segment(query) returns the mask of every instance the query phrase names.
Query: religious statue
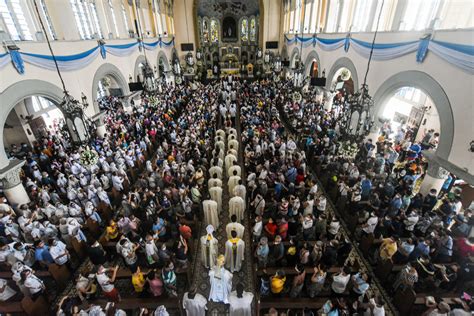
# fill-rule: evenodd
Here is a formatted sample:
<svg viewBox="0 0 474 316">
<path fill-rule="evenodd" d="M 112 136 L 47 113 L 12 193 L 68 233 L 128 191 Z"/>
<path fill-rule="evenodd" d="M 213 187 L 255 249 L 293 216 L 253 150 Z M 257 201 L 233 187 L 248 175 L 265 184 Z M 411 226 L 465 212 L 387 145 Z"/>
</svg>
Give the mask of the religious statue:
<svg viewBox="0 0 474 316">
<path fill-rule="evenodd" d="M 232 273 L 224 268 L 225 260 L 224 255 L 220 255 L 217 259 L 217 265 L 212 268 L 209 273 L 210 282 L 211 286 L 209 298 L 210 301 L 219 302 L 223 303 L 228 304 L 229 302 L 228 298 L 232 288 Z"/>
<path fill-rule="evenodd" d="M 214 228 L 211 224 L 206 227 L 206 235 L 202 236 L 200 240 L 201 246 L 201 260 L 203 264 L 206 268 L 214 268 L 218 251 L 218 240 L 213 236 Z"/>
<path fill-rule="evenodd" d="M 245 257 L 244 251 L 245 247 L 245 243 L 242 239 L 237 237 L 237 233 L 234 229 L 231 233 L 231 238 L 226 242 L 225 247 L 225 264 L 228 269 L 232 272 L 236 272 L 240 271 L 243 261 Z"/>
</svg>

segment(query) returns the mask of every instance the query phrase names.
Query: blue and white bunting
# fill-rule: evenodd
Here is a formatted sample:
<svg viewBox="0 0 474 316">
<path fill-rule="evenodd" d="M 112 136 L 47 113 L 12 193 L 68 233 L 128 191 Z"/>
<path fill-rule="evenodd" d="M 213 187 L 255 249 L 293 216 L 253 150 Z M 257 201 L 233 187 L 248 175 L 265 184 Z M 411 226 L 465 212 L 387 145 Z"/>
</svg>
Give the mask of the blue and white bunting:
<svg viewBox="0 0 474 316">
<path fill-rule="evenodd" d="M 416 52 L 416 61 L 422 63 L 430 51 L 447 62 L 471 74 L 474 74 L 474 46 L 437 41 L 428 36 L 428 37 L 413 41 L 397 43 L 375 43 L 372 58 L 379 61 L 390 60 L 409 54 Z M 334 51 L 344 46 L 345 53 L 352 49 L 362 56 L 368 58 L 370 54 L 372 43 L 352 38 L 349 33 L 345 38 L 326 39 L 313 36 L 307 37 L 295 36 L 291 38 L 285 35 L 285 41 L 288 46 L 301 43 L 303 47 L 308 47 L 316 41 L 319 48 L 325 51 Z"/>
</svg>

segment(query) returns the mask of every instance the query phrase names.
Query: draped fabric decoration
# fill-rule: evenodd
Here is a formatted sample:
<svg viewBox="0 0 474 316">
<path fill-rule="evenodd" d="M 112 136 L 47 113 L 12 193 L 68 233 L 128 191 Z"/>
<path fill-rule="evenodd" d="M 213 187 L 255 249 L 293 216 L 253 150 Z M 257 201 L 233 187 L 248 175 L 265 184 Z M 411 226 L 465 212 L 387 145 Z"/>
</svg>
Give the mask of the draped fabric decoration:
<svg viewBox="0 0 474 316">
<path fill-rule="evenodd" d="M 418 48 L 418 41 L 414 41 L 412 42 L 406 42 L 395 44 L 375 44 L 373 53 L 372 58 L 375 60 L 391 60 L 416 51 Z M 351 39 L 351 45 L 356 52 L 368 59 L 371 49 L 371 43 L 361 41 L 355 39 Z"/>
<path fill-rule="evenodd" d="M 0 69 L 2 68 L 11 62 L 11 57 L 10 59 L 9 53 L 3 53 L 5 54 L 0 54 Z"/>
<path fill-rule="evenodd" d="M 452 64 L 462 69 L 471 74 L 474 74 L 474 46 L 457 44 L 450 43 L 432 40 L 429 46 L 429 50 L 439 57 Z"/>
<path fill-rule="evenodd" d="M 85 52 L 73 55 L 63 56 L 56 56 L 56 60 L 61 71 L 72 71 L 84 68 L 91 63 L 98 57 L 99 53 L 99 47 L 97 46 Z M 25 62 L 36 66 L 42 68 L 50 70 L 56 70 L 55 65 L 53 57 L 50 55 L 43 55 L 21 52 L 22 55 Z"/>
<path fill-rule="evenodd" d="M 349 51 L 350 46 L 350 42 L 351 36 L 350 38 L 350 33 L 346 36 L 344 44 L 344 51 L 347 52 Z"/>
<path fill-rule="evenodd" d="M 418 48 L 416 56 L 416 59 L 418 63 L 422 63 L 424 60 L 428 51 L 428 48 L 431 37 L 431 35 L 427 35 L 427 36 L 421 39 L 420 39 Z"/>
<path fill-rule="evenodd" d="M 429 51 L 451 64 L 471 74 L 474 74 L 474 46 L 437 41 L 428 36 L 428 37 L 413 41 L 396 43 L 389 43 L 375 44 L 372 58 L 379 61 L 386 60 L 391 60 L 409 54 L 416 52 L 416 61 L 420 63 L 423 62 Z M 369 58 L 372 43 L 359 40 L 352 38 L 349 33 L 345 38 L 325 39 L 313 36 L 307 37 L 295 36 L 291 38 L 285 35 L 285 41 L 288 46 L 294 44 L 301 43 L 303 47 L 307 47 L 316 42 L 321 49 L 327 51 L 332 51 L 344 47 L 344 51 L 348 52 L 351 48 L 362 56 Z"/>
<path fill-rule="evenodd" d="M 106 59 L 106 49 L 104 44 L 102 43 L 99 44 L 100 49 L 100 53 L 103 59 Z"/>
<path fill-rule="evenodd" d="M 119 57 L 125 57 L 134 53 L 139 45 L 143 45 L 144 48 L 151 51 L 163 46 L 168 48 L 169 47 L 174 46 L 174 38 L 166 42 L 160 38 L 158 41 L 149 43 L 141 42 L 134 42 L 126 44 L 113 45 L 101 44 L 84 52 L 72 55 L 62 56 L 56 56 L 58 66 L 61 71 L 72 71 L 84 68 L 95 60 L 100 54 L 104 60 L 108 54 Z M 23 74 L 25 70 L 24 62 L 44 69 L 55 70 L 54 58 L 50 55 L 35 54 L 26 52 L 21 52 L 17 50 L 13 50 L 0 55 L 0 69 L 12 62 L 18 73 Z"/>
<path fill-rule="evenodd" d="M 17 50 L 9 50 L 10 56 L 11 56 L 11 60 L 15 68 L 20 74 L 24 74 L 25 69 L 23 60 L 21 55 L 19 51 Z"/>
</svg>

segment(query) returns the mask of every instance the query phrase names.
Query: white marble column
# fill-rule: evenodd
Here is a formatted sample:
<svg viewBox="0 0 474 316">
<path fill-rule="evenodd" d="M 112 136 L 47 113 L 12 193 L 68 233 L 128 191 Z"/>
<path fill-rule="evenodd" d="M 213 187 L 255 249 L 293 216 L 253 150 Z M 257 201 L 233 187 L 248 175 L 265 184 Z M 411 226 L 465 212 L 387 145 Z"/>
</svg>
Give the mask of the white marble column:
<svg viewBox="0 0 474 316">
<path fill-rule="evenodd" d="M 428 160 L 428 168 L 424 178 L 420 187 L 420 194 L 427 195 L 431 189 L 436 189 L 437 193 L 439 193 L 443 185 L 449 174 L 449 172 L 443 168 L 436 162 L 432 160 Z"/>
<path fill-rule="evenodd" d="M 16 210 L 20 205 L 25 204 L 30 202 L 29 197 L 21 181 L 20 174 L 21 168 L 25 163 L 25 161 L 21 161 L 14 159 L 16 160 L 11 160 L 9 165 L 0 170 L 0 179 L 3 184 L 3 191 L 5 196 L 12 207 Z"/>
</svg>

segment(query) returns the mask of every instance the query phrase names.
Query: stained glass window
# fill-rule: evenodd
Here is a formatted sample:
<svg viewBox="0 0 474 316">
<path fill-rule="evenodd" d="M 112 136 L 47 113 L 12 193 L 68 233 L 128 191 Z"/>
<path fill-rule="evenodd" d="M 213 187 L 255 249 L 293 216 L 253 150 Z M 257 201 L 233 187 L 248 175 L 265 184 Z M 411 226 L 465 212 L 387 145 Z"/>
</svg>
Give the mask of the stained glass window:
<svg viewBox="0 0 474 316">
<path fill-rule="evenodd" d="M 256 40 L 256 19 L 254 18 L 253 17 L 250 21 L 250 41 L 255 42 Z"/>
<path fill-rule="evenodd" d="M 241 41 L 244 42 L 248 41 L 249 37 L 248 38 L 249 31 L 248 25 L 248 21 L 245 17 L 241 22 Z"/>
<path fill-rule="evenodd" d="M 220 41 L 219 40 L 219 29 L 217 20 L 213 19 L 212 18 L 210 25 L 210 38 L 212 43 Z"/>
<path fill-rule="evenodd" d="M 208 22 L 207 20 L 203 20 L 203 25 L 202 29 L 203 41 L 204 43 L 208 43 L 209 41 L 209 29 Z"/>
</svg>

